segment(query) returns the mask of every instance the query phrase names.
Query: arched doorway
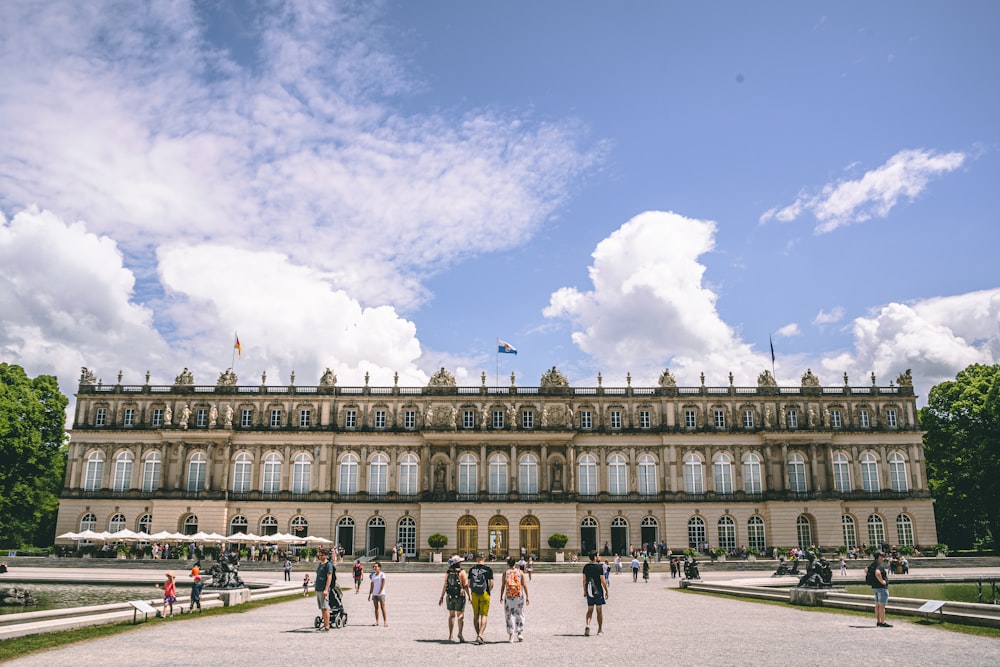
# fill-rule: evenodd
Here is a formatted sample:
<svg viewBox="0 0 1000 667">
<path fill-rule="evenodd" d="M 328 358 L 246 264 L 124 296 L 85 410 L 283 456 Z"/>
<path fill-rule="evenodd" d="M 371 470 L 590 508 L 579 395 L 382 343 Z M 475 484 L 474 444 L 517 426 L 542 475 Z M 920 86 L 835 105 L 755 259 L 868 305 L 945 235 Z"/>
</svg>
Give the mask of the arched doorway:
<svg viewBox="0 0 1000 667">
<path fill-rule="evenodd" d="M 404 556 L 411 557 L 416 556 L 416 524 L 414 519 L 409 516 L 404 516 L 399 520 L 397 528 L 397 539 L 398 545 L 402 548 Z"/>
<path fill-rule="evenodd" d="M 382 557 L 385 553 L 385 542 L 386 524 L 383 518 L 379 516 L 374 516 L 369 521 L 367 527 L 367 541 L 366 556 Z"/>
<path fill-rule="evenodd" d="M 629 545 L 628 540 L 628 522 L 624 517 L 618 516 L 611 521 L 611 543 L 612 553 L 622 555 L 627 554 Z"/>
<path fill-rule="evenodd" d="M 655 517 L 646 515 L 641 522 L 641 542 L 647 545 L 650 550 L 654 552 L 659 539 L 658 532 L 658 523 Z"/>
<path fill-rule="evenodd" d="M 344 516 L 338 521 L 335 542 L 342 549 L 345 556 L 350 556 L 354 554 L 354 540 L 355 524 L 354 519 L 348 516 Z"/>
<path fill-rule="evenodd" d="M 537 558 L 540 552 L 540 525 L 536 516 L 529 515 L 522 518 L 519 525 L 520 541 L 520 546 L 528 555 L 532 555 Z"/>
<path fill-rule="evenodd" d="M 587 554 L 598 549 L 598 522 L 593 516 L 587 516 L 581 521 L 580 530 L 580 536 L 581 552 Z"/>
<path fill-rule="evenodd" d="M 461 554 L 472 553 L 477 549 L 478 537 L 478 523 L 474 516 L 466 515 L 459 519 L 457 527 L 457 541 L 456 550 Z"/>
<path fill-rule="evenodd" d="M 509 524 L 506 518 L 500 515 L 496 515 L 489 520 L 488 529 L 488 547 L 491 554 L 494 558 L 498 558 L 505 559 L 509 554 L 510 547 L 509 540 Z"/>
</svg>

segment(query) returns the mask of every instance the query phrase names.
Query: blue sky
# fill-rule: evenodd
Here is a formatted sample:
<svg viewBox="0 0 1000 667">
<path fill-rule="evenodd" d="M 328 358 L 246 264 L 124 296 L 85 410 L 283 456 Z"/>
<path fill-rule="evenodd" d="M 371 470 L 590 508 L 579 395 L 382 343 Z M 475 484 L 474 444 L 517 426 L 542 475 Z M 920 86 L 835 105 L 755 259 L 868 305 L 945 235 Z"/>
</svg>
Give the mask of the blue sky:
<svg viewBox="0 0 1000 667">
<path fill-rule="evenodd" d="M 235 370 L 244 382 L 284 383 L 294 369 L 298 384 L 314 384 L 325 366 L 336 370 L 340 384 L 360 384 L 368 371 L 374 384 L 422 384 L 442 365 L 470 384 L 494 377 L 498 336 L 519 349 L 500 359 L 502 381 L 531 386 L 554 364 L 578 384 L 651 383 L 669 366 L 679 382 L 750 385 L 771 362 L 768 339 L 774 340 L 778 381 L 795 384 L 808 367 L 826 384 L 867 384 L 873 371 L 882 385 L 912 367 L 919 394 L 971 363 L 994 363 L 1000 354 L 1000 282 L 994 260 L 999 234 L 1000 7 L 993 3 L 465 2 L 455 1 L 366 3 L 2 3 L 0 13 L 0 280 L 0 359 L 57 376 L 70 392 L 83 365 L 110 383 L 121 368 L 126 382 L 168 383 L 185 366 L 209 384 L 231 363 L 234 330 L 245 348 Z"/>
</svg>

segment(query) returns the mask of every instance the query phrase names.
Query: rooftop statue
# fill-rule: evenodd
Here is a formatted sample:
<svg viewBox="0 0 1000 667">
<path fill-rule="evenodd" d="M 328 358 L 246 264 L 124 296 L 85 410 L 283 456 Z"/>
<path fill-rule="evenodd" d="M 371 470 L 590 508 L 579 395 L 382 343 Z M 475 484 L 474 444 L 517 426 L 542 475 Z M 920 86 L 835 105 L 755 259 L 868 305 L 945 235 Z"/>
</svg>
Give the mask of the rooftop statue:
<svg viewBox="0 0 1000 667">
<path fill-rule="evenodd" d="M 665 388 L 672 388 L 678 386 L 675 379 L 670 372 L 669 369 L 665 369 L 661 375 L 658 382 L 659 386 Z"/>
<path fill-rule="evenodd" d="M 801 381 L 801 387 L 821 387 L 820 383 L 817 377 L 812 373 L 811 369 L 807 369 L 807 372 L 802 376 Z"/>
<path fill-rule="evenodd" d="M 96 385 L 97 381 L 96 376 L 89 369 L 85 367 L 81 367 L 81 371 L 80 382 L 81 385 Z"/>
<path fill-rule="evenodd" d="M 180 385 L 194 385 L 194 378 L 192 373 L 185 367 L 180 374 L 176 376 L 174 384 L 175 386 Z"/>
<path fill-rule="evenodd" d="M 327 367 L 321 377 L 319 383 L 320 386 L 325 387 L 331 387 L 335 386 L 337 381 L 337 377 L 335 373 L 328 367 Z"/>
<path fill-rule="evenodd" d="M 554 366 L 542 375 L 540 382 L 540 387 L 569 387 L 569 382 L 565 375 Z"/>
<path fill-rule="evenodd" d="M 767 370 L 763 370 L 760 374 L 757 381 L 758 387 L 777 387 L 778 385 L 773 375 Z"/>
<path fill-rule="evenodd" d="M 237 375 L 233 372 L 231 368 L 227 368 L 225 372 L 221 373 L 217 382 L 217 387 L 232 386 L 236 386 L 238 381 Z"/>
<path fill-rule="evenodd" d="M 913 382 L 912 378 L 911 369 L 907 369 L 905 373 L 901 373 L 898 377 L 896 383 L 899 386 L 908 386 L 912 387 Z"/>
<path fill-rule="evenodd" d="M 430 387 L 455 387 L 457 384 L 455 377 L 442 366 L 430 379 L 427 386 Z"/>
</svg>

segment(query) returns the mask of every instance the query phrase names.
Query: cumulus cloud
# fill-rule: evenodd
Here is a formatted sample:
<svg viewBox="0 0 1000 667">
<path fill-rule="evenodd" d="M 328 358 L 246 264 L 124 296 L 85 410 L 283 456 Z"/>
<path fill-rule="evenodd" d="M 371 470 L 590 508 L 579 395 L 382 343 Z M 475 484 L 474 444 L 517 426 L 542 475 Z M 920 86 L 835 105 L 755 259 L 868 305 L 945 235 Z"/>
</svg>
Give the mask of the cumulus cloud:
<svg viewBox="0 0 1000 667">
<path fill-rule="evenodd" d="M 844 308 L 837 306 L 828 311 L 826 311 L 821 309 L 813 320 L 813 324 L 818 325 L 823 325 L 836 323 L 842 319 L 845 313 Z"/>
<path fill-rule="evenodd" d="M 703 281 L 705 266 L 699 262 L 700 256 L 714 249 L 715 222 L 688 218 L 672 212 L 645 212 L 630 220 L 597 245 L 589 272 L 592 288 L 584 292 L 573 287 L 563 287 L 552 294 L 543 316 L 570 321 L 573 326 L 572 341 L 602 368 L 622 375 L 630 370 L 635 378 L 653 382 L 666 364 L 671 366 L 679 380 L 697 382 L 700 371 L 705 371 L 707 383 L 724 384 L 730 371 L 746 383 L 771 361 L 740 340 L 720 316 L 716 308 L 717 295 Z"/>
<path fill-rule="evenodd" d="M 778 329 L 774 334 L 781 337 L 789 337 L 796 336 L 800 334 L 800 330 L 798 324 L 793 322 L 786 325 Z"/>
<path fill-rule="evenodd" d="M 925 189 L 932 177 L 955 170 L 962 165 L 967 156 L 962 152 L 937 153 L 926 150 L 903 150 L 893 156 L 884 164 L 865 173 L 861 178 L 854 180 L 842 180 L 825 185 L 819 194 L 800 193 L 795 202 L 786 206 L 769 209 L 760 218 L 761 224 L 773 220 L 788 222 L 796 219 L 810 211 L 817 221 L 816 233 L 826 233 L 844 225 L 865 221 L 873 217 L 885 218 L 901 198 L 914 199 Z"/>
</svg>

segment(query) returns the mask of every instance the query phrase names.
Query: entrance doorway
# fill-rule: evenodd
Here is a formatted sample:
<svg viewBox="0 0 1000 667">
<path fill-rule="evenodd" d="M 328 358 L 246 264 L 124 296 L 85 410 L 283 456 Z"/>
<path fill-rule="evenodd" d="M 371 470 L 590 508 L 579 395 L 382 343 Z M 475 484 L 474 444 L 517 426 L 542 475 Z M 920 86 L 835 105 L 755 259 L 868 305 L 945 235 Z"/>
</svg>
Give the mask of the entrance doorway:
<svg viewBox="0 0 1000 667">
<path fill-rule="evenodd" d="M 628 552 L 628 523 L 623 517 L 619 516 L 613 519 L 611 525 L 611 546 L 613 554 L 624 555 Z"/>
<path fill-rule="evenodd" d="M 528 555 L 532 555 L 537 558 L 540 552 L 540 525 L 536 516 L 529 515 L 522 518 L 520 524 L 520 546 Z"/>
<path fill-rule="evenodd" d="M 383 517 L 375 516 L 369 520 L 367 530 L 367 543 L 366 556 L 382 557 L 385 553 L 385 539 L 386 525 Z"/>
<path fill-rule="evenodd" d="M 508 557 L 510 548 L 509 539 L 509 524 L 506 518 L 497 514 L 489 520 L 488 527 L 488 546 L 491 556 L 496 559 L 505 559 Z"/>
<path fill-rule="evenodd" d="M 587 554 L 598 549 L 598 523 L 595 518 L 588 516 L 581 521 L 580 532 L 581 553 Z"/>
<path fill-rule="evenodd" d="M 653 516 L 647 516 L 642 519 L 641 526 L 641 543 L 646 544 L 650 552 L 655 552 L 658 541 L 658 522 Z"/>
<path fill-rule="evenodd" d="M 336 544 L 339 544 L 345 556 L 350 556 L 354 554 L 354 539 L 355 523 L 353 518 L 344 516 L 338 521 L 335 540 Z"/>
<path fill-rule="evenodd" d="M 472 553 L 476 551 L 478 540 L 478 524 L 474 516 L 466 515 L 460 518 L 457 525 L 457 551 L 461 554 Z"/>
</svg>

